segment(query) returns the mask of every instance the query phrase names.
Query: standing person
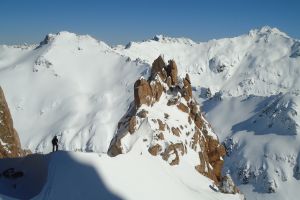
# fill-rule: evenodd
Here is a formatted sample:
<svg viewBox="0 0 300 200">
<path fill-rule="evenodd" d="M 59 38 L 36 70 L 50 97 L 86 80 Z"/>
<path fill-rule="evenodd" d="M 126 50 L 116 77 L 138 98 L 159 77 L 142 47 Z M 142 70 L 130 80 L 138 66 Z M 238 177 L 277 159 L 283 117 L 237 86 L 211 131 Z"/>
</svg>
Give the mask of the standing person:
<svg viewBox="0 0 300 200">
<path fill-rule="evenodd" d="M 55 135 L 52 140 L 53 149 L 52 153 L 53 152 L 58 150 L 58 139 L 56 135 Z"/>
</svg>

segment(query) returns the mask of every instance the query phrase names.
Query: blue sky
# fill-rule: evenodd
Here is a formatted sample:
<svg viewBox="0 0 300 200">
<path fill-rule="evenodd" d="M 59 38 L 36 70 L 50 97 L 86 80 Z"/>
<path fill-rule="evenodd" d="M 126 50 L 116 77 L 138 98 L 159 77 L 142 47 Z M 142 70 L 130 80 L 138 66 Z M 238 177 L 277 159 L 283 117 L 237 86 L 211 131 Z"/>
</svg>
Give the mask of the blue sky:
<svg viewBox="0 0 300 200">
<path fill-rule="evenodd" d="M 118 44 L 125 44 L 130 41 L 137 41 L 150 38 L 157 34 L 162 34 L 174 37 L 188 37 L 196 41 L 206 41 L 213 38 L 233 37 L 247 32 L 251 29 L 267 25 L 278 28 L 293 37 L 300 39 L 300 0 L 102 0 L 13 0 L 0 0 L 0 44 L 39 43 L 47 33 L 55 33 L 64 30 L 81 34 L 88 34 L 98 39 L 113 45 Z"/>
</svg>

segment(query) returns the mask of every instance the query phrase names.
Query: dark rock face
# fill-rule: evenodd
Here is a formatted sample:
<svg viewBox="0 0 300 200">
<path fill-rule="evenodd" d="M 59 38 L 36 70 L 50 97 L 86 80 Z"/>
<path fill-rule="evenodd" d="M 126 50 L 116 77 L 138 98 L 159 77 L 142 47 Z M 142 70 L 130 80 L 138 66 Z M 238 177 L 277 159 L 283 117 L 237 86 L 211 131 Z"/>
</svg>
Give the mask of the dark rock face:
<svg viewBox="0 0 300 200">
<path fill-rule="evenodd" d="M 151 77 L 147 80 L 143 79 L 137 80 L 134 86 L 134 102 L 128 112 L 121 120 L 116 135 L 112 141 L 109 149 L 108 154 L 112 156 L 116 156 L 127 151 L 127 146 L 122 144 L 122 138 L 132 135 L 136 138 L 137 131 L 142 121 L 150 119 L 149 121 L 154 125 L 150 127 L 153 131 L 153 138 L 148 145 L 148 152 L 154 156 L 160 156 L 171 165 L 179 165 L 182 157 L 188 154 L 188 150 L 196 152 L 196 160 L 199 159 L 199 164 L 193 167 L 200 173 L 215 181 L 217 185 L 223 180 L 221 174 L 223 163 L 222 157 L 225 155 L 225 148 L 219 142 L 216 136 L 213 134 L 209 124 L 205 120 L 200 110 L 200 106 L 193 98 L 191 82 L 188 73 L 185 77 L 180 85 L 177 75 L 178 72 L 176 63 L 172 60 L 166 65 L 162 57 L 160 55 L 152 64 Z M 184 125 L 178 120 L 178 126 L 173 127 L 166 122 L 173 117 L 165 112 L 161 118 L 151 118 L 151 108 L 154 104 L 163 102 L 167 106 L 180 112 L 186 117 L 186 121 Z M 165 99 L 161 102 L 160 99 L 163 94 Z M 143 105 L 147 107 L 140 108 Z M 170 138 L 174 138 L 172 142 Z"/>
<path fill-rule="evenodd" d="M 166 70 L 165 72 L 166 65 L 162 57 L 160 56 L 153 62 L 152 67 L 150 79 L 154 79 L 158 74 L 159 76 L 162 80 L 165 80 L 166 76 Z"/>
<path fill-rule="evenodd" d="M 177 77 L 178 71 L 177 66 L 174 60 L 170 60 L 168 65 L 167 68 L 167 73 L 168 77 L 170 77 L 172 87 L 173 86 L 174 86 L 178 84 Z"/>
<path fill-rule="evenodd" d="M 13 122 L 4 94 L 2 89 L 0 86 L 0 158 L 9 158 L 23 156 L 24 152 L 21 148 L 21 146 L 19 138 L 17 133 L 15 129 L 14 130 Z"/>
<path fill-rule="evenodd" d="M 182 90 L 182 96 L 187 100 L 185 101 L 189 101 L 192 97 L 192 91 L 191 82 L 188 74 L 186 74 L 186 76 L 183 81 L 184 86 Z"/>
</svg>

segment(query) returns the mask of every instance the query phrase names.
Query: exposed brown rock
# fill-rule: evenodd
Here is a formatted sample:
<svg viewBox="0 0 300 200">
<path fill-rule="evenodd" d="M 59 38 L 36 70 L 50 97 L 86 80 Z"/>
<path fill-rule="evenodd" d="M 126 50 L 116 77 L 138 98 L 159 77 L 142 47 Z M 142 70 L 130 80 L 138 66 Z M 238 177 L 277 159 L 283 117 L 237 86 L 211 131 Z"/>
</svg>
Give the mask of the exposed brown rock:
<svg viewBox="0 0 300 200">
<path fill-rule="evenodd" d="M 169 61 L 168 67 L 166 66 L 161 56 L 153 61 L 151 75 L 148 81 L 143 79 L 136 81 L 134 87 L 135 107 L 122 120 L 118 127 L 120 131 L 114 139 L 110 147 L 109 152 L 110 155 L 117 155 L 126 152 L 122 152 L 122 148 L 121 139 L 128 134 L 135 134 L 137 120 L 133 116 L 139 116 L 142 120 L 147 117 L 147 111 L 142 110 L 137 115 L 136 111 L 142 104 L 151 106 L 158 101 L 164 92 L 168 94 L 167 97 L 169 98 L 167 104 L 169 106 L 176 105 L 178 109 L 188 114 L 188 121 L 190 125 L 195 124 L 195 127 L 187 132 L 186 133 L 184 127 L 189 128 L 178 121 L 178 127 L 169 127 L 167 122 L 163 122 L 163 120 L 150 118 L 154 123 L 158 123 L 158 130 L 153 130 L 156 132 L 153 141 L 157 143 L 160 139 L 164 144 L 163 146 L 156 144 L 148 149 L 149 153 L 157 156 L 161 155 L 164 160 L 168 161 L 170 165 L 177 165 L 180 161 L 180 156 L 186 154 L 188 149 L 196 152 L 199 156 L 199 164 L 194 168 L 200 173 L 215 181 L 217 185 L 222 179 L 221 174 L 223 163 L 222 157 L 225 155 L 225 149 L 219 142 L 217 138 L 211 137 L 208 133 L 210 126 L 204 119 L 201 114 L 199 106 L 192 96 L 192 88 L 189 75 L 187 73 L 183 81 L 183 87 L 179 86 L 177 78 L 177 67 L 175 61 Z M 182 137 L 183 141 L 174 144 L 166 138 L 162 132 L 163 130 L 166 135 L 170 133 L 176 136 L 180 137 L 181 133 L 185 133 Z M 180 92 L 182 97 L 187 101 L 187 106 L 183 103 L 179 102 L 178 92 Z M 164 114 L 165 120 L 170 118 L 169 114 L 165 113 Z M 170 159 L 172 155 L 172 161 Z"/>
<path fill-rule="evenodd" d="M 158 118 L 159 129 L 160 131 L 164 131 L 165 130 L 165 126 L 167 126 L 159 119 Z"/>
<path fill-rule="evenodd" d="M 153 62 L 152 66 L 150 79 L 152 79 L 153 80 L 158 74 L 162 80 L 165 81 L 167 75 L 165 69 L 166 65 L 162 57 L 160 56 Z"/>
<path fill-rule="evenodd" d="M 181 132 L 179 128 L 176 128 L 172 127 L 171 130 L 173 134 L 174 135 L 179 137 Z"/>
<path fill-rule="evenodd" d="M 224 161 L 222 159 L 223 155 L 224 157 L 226 153 L 224 146 L 220 144 L 219 143 L 219 142 L 210 136 L 207 136 L 207 142 L 206 140 L 207 147 L 206 151 L 208 156 L 208 159 L 211 164 L 213 167 L 213 171 L 218 181 L 220 181 L 222 177 L 221 178 L 221 173 Z"/>
<path fill-rule="evenodd" d="M 189 101 L 192 97 L 192 89 L 190 79 L 188 74 L 186 74 L 186 76 L 183 81 L 184 86 L 182 90 L 182 96 L 186 99 L 184 100 Z"/>
<path fill-rule="evenodd" d="M 155 156 L 159 154 L 162 150 L 162 148 L 159 144 L 155 144 L 155 145 L 149 148 L 148 150 L 151 155 Z"/>
<path fill-rule="evenodd" d="M 167 72 L 168 78 L 170 75 L 171 81 L 171 85 L 174 86 L 178 84 L 177 78 L 178 70 L 177 71 L 177 66 L 174 60 L 169 60 L 167 68 Z"/>
<path fill-rule="evenodd" d="M 6 102 L 4 94 L 2 89 L 0 86 L 0 158 L 6 158 L 19 157 L 24 155 L 25 153 L 21 148 L 21 146 L 19 138 L 17 133 L 15 129 L 14 130 L 13 122 L 8 106 L 7 102 Z"/>
<path fill-rule="evenodd" d="M 152 104 L 152 91 L 150 85 L 147 80 L 143 79 L 140 79 L 136 81 L 134 85 L 134 96 L 135 104 L 138 108 L 139 107 L 143 104 L 145 104 L 149 106 Z"/>
<path fill-rule="evenodd" d="M 169 77 L 168 75 L 166 82 L 169 88 L 170 86 L 171 88 L 172 82 L 170 75 Z"/>
<path fill-rule="evenodd" d="M 122 149 L 121 142 L 120 138 L 116 137 L 112 140 L 112 141 L 108 150 L 108 155 L 112 156 L 113 157 L 117 156 L 118 155 L 123 153 Z"/>
<path fill-rule="evenodd" d="M 159 140 L 164 140 L 165 139 L 163 133 L 160 132 L 157 136 Z"/>
<path fill-rule="evenodd" d="M 133 134 L 135 132 L 136 128 L 136 116 L 135 116 L 131 117 L 131 118 L 129 122 L 129 125 L 128 130 L 130 134 Z"/>
<path fill-rule="evenodd" d="M 182 155 L 184 155 L 185 151 L 184 146 L 182 143 L 177 143 L 175 144 L 171 144 L 168 146 L 163 154 L 163 159 L 167 161 L 168 161 L 169 157 L 173 154 L 175 154 L 175 158 L 168 164 L 173 165 L 178 165 L 179 163 L 179 152 Z"/>
<path fill-rule="evenodd" d="M 182 103 L 181 103 L 177 105 L 178 109 L 182 111 L 182 112 L 189 113 L 189 108 Z"/>
<path fill-rule="evenodd" d="M 191 145 L 192 149 L 194 149 L 196 151 L 198 143 L 200 146 L 201 140 L 200 141 L 201 137 L 201 134 L 199 130 L 197 128 L 196 131 L 195 131 L 193 136 L 192 139 L 192 144 Z"/>
<path fill-rule="evenodd" d="M 218 160 L 216 161 L 211 163 L 211 164 L 213 168 L 213 173 L 216 177 L 218 183 L 220 181 L 222 177 L 221 175 L 224 162 L 223 160 Z"/>
<path fill-rule="evenodd" d="M 160 98 L 163 92 L 163 88 L 162 84 L 158 81 L 152 81 L 150 84 L 151 89 L 152 93 L 152 96 L 156 99 L 154 100 L 159 101 Z"/>
<path fill-rule="evenodd" d="M 207 175 L 207 172 L 204 170 L 208 167 L 206 167 L 207 163 L 206 163 L 202 152 L 197 153 L 199 154 L 200 164 L 196 166 L 195 167 L 195 168 L 199 173 Z"/>
<path fill-rule="evenodd" d="M 196 114 L 195 117 L 195 121 L 194 119 L 196 126 L 200 129 L 202 129 L 203 124 L 203 120 L 199 114 Z"/>
<path fill-rule="evenodd" d="M 190 106 L 191 109 L 191 113 L 195 115 L 199 112 L 198 107 L 196 104 L 194 104 Z"/>
</svg>

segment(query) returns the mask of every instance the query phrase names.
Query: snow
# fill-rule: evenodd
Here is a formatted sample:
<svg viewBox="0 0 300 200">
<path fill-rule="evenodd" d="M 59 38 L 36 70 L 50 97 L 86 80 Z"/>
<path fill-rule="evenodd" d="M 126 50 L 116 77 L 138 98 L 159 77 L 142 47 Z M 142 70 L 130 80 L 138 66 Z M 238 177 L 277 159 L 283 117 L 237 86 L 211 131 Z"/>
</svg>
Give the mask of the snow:
<svg viewBox="0 0 300 200">
<path fill-rule="evenodd" d="M 179 76 L 184 77 L 187 72 L 190 76 L 194 94 L 201 103 L 201 109 L 212 128 L 220 140 L 227 145 L 229 155 L 225 159 L 224 173 L 229 172 L 235 182 L 248 199 L 294 199 L 299 195 L 300 137 L 299 131 L 300 59 L 299 40 L 290 37 L 276 28 L 264 27 L 234 38 L 227 38 L 198 43 L 186 38 L 174 38 L 158 35 L 152 39 L 141 42 L 132 42 L 125 47 L 120 45 L 113 48 L 88 36 L 81 36 L 66 32 L 51 34 L 39 45 L 15 46 L 0 45 L 0 84 L 4 90 L 23 148 L 28 148 L 35 152 L 49 152 L 51 148 L 51 139 L 55 134 L 60 136 L 60 148 L 72 151 L 93 151 L 99 153 L 105 153 L 116 130 L 117 124 L 128 109 L 133 99 L 133 82 L 142 76 L 148 78 L 149 65 L 161 54 L 165 60 L 174 59 L 178 65 Z M 128 143 L 128 153 L 111 159 L 104 154 L 68 153 L 60 153 L 48 156 L 45 160 L 51 157 L 55 160 L 63 160 L 68 157 L 92 166 L 111 192 L 124 198 L 135 199 L 155 198 L 161 199 L 154 195 L 174 193 L 174 198 L 205 199 L 225 199 L 224 195 L 210 191 L 208 179 L 185 167 L 193 164 L 193 154 L 182 158 L 184 164 L 172 168 L 158 157 L 153 157 L 140 150 L 136 152 L 135 148 L 140 148 L 138 137 Z M 162 113 L 167 112 L 173 113 L 172 108 L 162 108 L 163 103 L 151 108 L 153 112 L 149 113 L 154 118 L 163 118 Z M 186 122 L 183 114 L 174 116 L 167 122 L 176 127 L 176 119 Z M 149 126 L 153 126 L 151 120 L 142 124 L 141 132 L 149 130 Z M 81 174 L 72 169 L 65 179 Z M 54 173 L 56 164 L 50 163 L 50 173 Z M 212 98 L 205 97 L 209 88 Z M 52 185 L 48 180 L 44 189 Z M 274 189 L 276 193 L 267 193 L 269 189 Z M 53 189 L 50 194 L 55 196 Z M 59 181 L 53 177 L 54 182 Z"/>
<path fill-rule="evenodd" d="M 70 152 L 58 152 L 46 155 L 39 155 L 36 163 L 32 162 L 32 157 L 22 159 L 22 168 L 19 159 L 12 159 L 8 161 L 0 160 L 1 171 L 7 166 L 25 169 L 25 176 L 11 181 L 5 184 L 3 178 L 0 178 L 0 183 L 7 188 L 0 187 L 1 194 L 0 199 L 9 199 L 22 197 L 29 198 L 36 200 L 43 199 L 97 199 L 101 198 L 109 200 L 114 199 L 130 199 L 134 200 L 143 199 L 192 199 L 240 199 L 240 195 L 228 195 L 213 191 L 208 185 L 212 185 L 212 181 L 196 172 L 185 168 L 177 168 L 169 166 L 166 162 L 159 159 L 155 159 L 148 153 L 147 149 L 140 149 L 141 144 L 136 146 L 128 154 L 124 154 L 114 158 L 109 157 L 105 154 Z M 16 189 L 12 188 L 15 183 Z M 143 142 L 140 139 L 139 143 Z"/>
<path fill-rule="evenodd" d="M 146 65 L 126 61 L 126 59 L 112 52 L 108 46 L 88 36 L 79 36 L 66 32 L 61 32 L 56 35 L 51 35 L 48 43 L 36 48 L 23 49 L 1 46 L 0 57 L 0 84 L 3 88 L 13 117 L 15 126 L 19 134 L 23 148 L 28 148 L 35 152 L 49 152 L 51 148 L 51 139 L 55 134 L 59 135 L 63 149 L 88 151 L 105 152 L 114 133 L 118 121 L 126 111 L 133 98 L 133 82 L 145 73 Z M 83 50 L 78 50 L 78 45 Z"/>
<path fill-rule="evenodd" d="M 229 96 L 252 95 L 261 95 L 265 96 L 280 93 L 278 92 L 300 91 L 300 84 L 299 80 L 295 74 L 299 74 L 299 57 L 293 58 L 290 57 L 296 50 L 295 44 L 300 42 L 289 37 L 275 28 L 264 27 L 250 31 L 249 33 L 238 37 L 213 40 L 203 43 L 186 44 L 185 40 L 180 39 L 168 40 L 168 42 L 162 42 L 159 40 L 149 40 L 142 42 L 132 42 L 132 44 L 128 49 L 121 46 L 114 47 L 119 54 L 127 56 L 131 58 L 131 60 L 140 59 L 147 63 L 151 64 L 159 55 L 163 55 L 165 60 L 174 59 L 179 67 L 179 75 L 183 77 L 185 73 L 189 73 L 193 86 L 198 87 L 210 88 L 213 94 L 220 91 Z M 218 69 L 222 66 L 222 71 L 218 72 Z"/>
<path fill-rule="evenodd" d="M 220 140 L 226 142 L 230 156 L 225 158 L 225 164 L 224 173 L 230 172 L 235 182 L 245 194 L 247 199 L 292 199 L 299 194 L 297 190 L 293 190 L 299 183 L 295 169 L 299 169 L 299 127 L 300 123 L 299 116 L 300 109 L 299 105 L 300 84 L 299 80 L 300 70 L 300 62 L 298 54 L 299 40 L 294 39 L 275 28 L 265 27 L 259 29 L 252 30 L 247 34 L 233 38 L 228 38 L 200 43 L 187 44 L 180 39 L 168 40 L 150 40 L 143 42 L 133 42 L 129 48 L 115 47 L 116 51 L 122 55 L 129 56 L 131 60 L 139 59 L 149 64 L 159 55 L 163 55 L 165 60 L 175 59 L 181 76 L 189 72 L 194 92 L 202 104 L 201 108 Z M 211 90 L 213 98 L 209 99 L 205 97 L 207 89 Z M 276 192 L 269 195 L 270 188 Z"/>
</svg>

